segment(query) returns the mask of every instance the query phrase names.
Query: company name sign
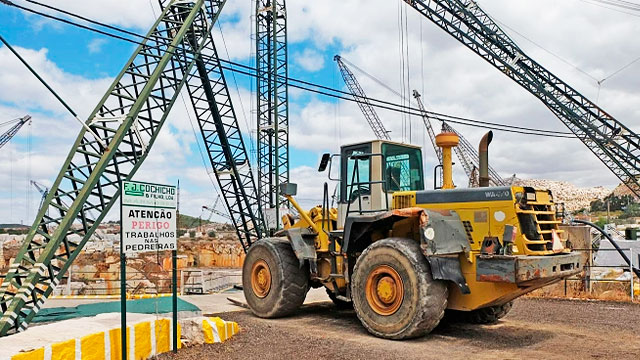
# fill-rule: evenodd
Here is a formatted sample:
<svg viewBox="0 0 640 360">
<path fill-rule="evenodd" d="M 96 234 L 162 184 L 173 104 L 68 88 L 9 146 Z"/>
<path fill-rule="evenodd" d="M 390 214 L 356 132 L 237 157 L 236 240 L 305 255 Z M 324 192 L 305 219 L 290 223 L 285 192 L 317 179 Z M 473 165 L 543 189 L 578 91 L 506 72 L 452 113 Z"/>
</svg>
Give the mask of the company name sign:
<svg viewBox="0 0 640 360">
<path fill-rule="evenodd" d="M 122 208 L 123 249 L 125 253 L 133 253 L 168 250 L 177 250 L 176 224 L 177 195 L 175 186 L 170 186 L 137 182 L 123 181 Z"/>
</svg>

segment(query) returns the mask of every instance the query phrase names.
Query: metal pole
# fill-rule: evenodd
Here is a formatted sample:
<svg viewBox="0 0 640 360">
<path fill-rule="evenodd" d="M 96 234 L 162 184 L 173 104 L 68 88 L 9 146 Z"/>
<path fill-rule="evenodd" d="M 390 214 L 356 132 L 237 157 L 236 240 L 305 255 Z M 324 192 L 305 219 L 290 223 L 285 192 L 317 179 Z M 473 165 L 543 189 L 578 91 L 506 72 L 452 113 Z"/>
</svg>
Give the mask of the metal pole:
<svg viewBox="0 0 640 360">
<path fill-rule="evenodd" d="M 173 250 L 172 253 L 172 294 L 173 292 L 172 301 L 173 323 L 173 352 L 177 354 L 178 348 L 178 337 L 177 330 L 178 326 L 177 307 L 177 250 Z"/>
<path fill-rule="evenodd" d="M 178 346 L 178 338 L 177 331 L 178 327 L 177 310 L 177 250 L 174 250 L 172 252 L 172 305 L 173 319 L 172 323 L 173 331 L 173 352 L 177 354 Z M 177 204 L 176 208 L 177 218 L 177 225 L 179 224 L 180 204 L 180 182 L 178 178 L 177 187 Z M 176 249 L 177 249 L 177 235 L 176 237 Z M 178 227 L 176 225 L 176 230 Z"/>
<path fill-rule="evenodd" d="M 633 262 L 633 248 L 630 248 L 630 262 L 629 267 L 631 282 L 631 287 L 630 294 L 631 300 L 633 303 L 634 299 L 634 281 Z"/>
<path fill-rule="evenodd" d="M 72 295 L 71 292 L 71 288 L 72 270 L 72 266 L 70 266 L 68 271 L 67 288 L 67 295 Z"/>
<path fill-rule="evenodd" d="M 122 219 L 123 215 L 122 210 L 123 209 L 122 202 L 122 195 L 120 198 L 120 269 L 120 277 L 121 287 L 120 291 L 121 307 L 121 346 L 122 360 L 127 360 L 127 345 L 126 340 L 127 338 L 126 313 L 126 256 L 124 252 L 123 235 L 123 223 Z M 120 185 L 120 189 L 123 189 L 121 180 Z"/>
</svg>

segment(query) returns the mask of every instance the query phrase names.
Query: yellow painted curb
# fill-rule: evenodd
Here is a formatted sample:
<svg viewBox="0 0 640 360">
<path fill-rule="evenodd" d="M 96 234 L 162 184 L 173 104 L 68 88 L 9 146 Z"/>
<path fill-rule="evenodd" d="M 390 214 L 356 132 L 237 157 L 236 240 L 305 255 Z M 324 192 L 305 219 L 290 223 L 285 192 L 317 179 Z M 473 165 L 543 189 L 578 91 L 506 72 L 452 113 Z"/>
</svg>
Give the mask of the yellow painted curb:
<svg viewBox="0 0 640 360">
<path fill-rule="evenodd" d="M 202 319 L 202 328 L 204 336 L 204 341 L 209 344 L 219 342 L 223 342 L 229 339 L 234 335 L 238 333 L 239 329 L 237 322 L 225 321 L 218 317 L 210 317 Z"/>
<path fill-rule="evenodd" d="M 121 360 L 121 342 L 120 327 L 106 331 L 92 334 L 86 336 L 57 343 L 27 352 L 17 354 L 11 357 L 11 360 Z M 127 327 L 127 343 L 128 359 L 137 360 L 142 360 L 171 350 L 172 329 L 171 320 L 162 318 L 154 321 L 141 322 Z M 178 323 L 178 338 L 182 329 Z M 180 340 L 177 347 L 182 348 Z"/>
<path fill-rule="evenodd" d="M 10 360 L 121 360 L 121 340 L 120 327 L 92 334 L 82 337 L 52 344 L 26 352 L 13 355 Z M 172 350 L 172 320 L 168 318 L 163 318 L 155 320 L 137 323 L 127 327 L 127 347 L 128 359 L 135 360 L 143 360 L 159 354 L 168 352 Z M 196 335 L 200 338 L 199 343 L 203 341 L 208 344 L 224 342 L 240 331 L 237 322 L 225 321 L 218 317 L 199 317 L 191 320 L 196 322 L 201 329 L 201 335 Z M 178 323 L 178 339 L 182 334 L 182 327 Z M 178 347 L 182 348 L 182 341 L 178 341 Z"/>
</svg>

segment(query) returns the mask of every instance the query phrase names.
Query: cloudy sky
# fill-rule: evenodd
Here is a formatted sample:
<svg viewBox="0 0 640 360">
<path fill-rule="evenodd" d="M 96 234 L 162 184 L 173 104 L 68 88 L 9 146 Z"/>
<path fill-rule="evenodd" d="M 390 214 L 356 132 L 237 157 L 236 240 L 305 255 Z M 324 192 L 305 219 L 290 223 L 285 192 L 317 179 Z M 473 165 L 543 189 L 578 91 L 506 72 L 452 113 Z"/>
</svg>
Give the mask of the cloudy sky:
<svg viewBox="0 0 640 360">
<path fill-rule="evenodd" d="M 399 0 L 326 0 L 320 1 L 288 0 L 290 76 L 338 88 L 345 88 L 333 58 L 337 53 L 397 91 L 403 88 L 400 14 L 407 11 L 405 75 L 409 80 L 405 88 L 419 90 L 429 110 L 499 123 L 562 131 L 567 130 L 538 100 Z M 505 30 L 532 57 L 632 129 L 640 128 L 640 61 L 613 75 L 616 71 L 640 57 L 640 13 L 606 8 L 591 0 L 479 0 L 480 4 Z M 5 47 L 0 47 L 0 123 L 30 113 L 33 121 L 0 151 L 0 222 L 32 223 L 41 196 L 28 183 L 30 179 L 50 186 L 81 127 L 23 67 Z M 25 57 L 79 114 L 86 118 L 134 50 L 132 45 L 0 5 L 0 32 Z M 299 184 L 299 196 L 307 206 L 320 201 L 325 176 L 314 172 L 322 152 L 336 152 L 341 144 L 374 138 L 356 104 L 290 89 L 291 180 Z M 496 131 L 490 157 L 492 165 L 502 175 L 570 181 L 578 185 L 615 187 L 617 180 L 579 140 L 545 138 Z M 213 204 L 216 195 L 200 153 L 188 111 L 179 98 L 149 157 L 136 176 L 137 180 L 182 184 L 182 212 L 198 216 L 202 205 Z M 100 2 L 71 0 L 42 1 L 73 12 L 140 33 L 146 33 L 158 11 L 155 0 L 105 0 Z M 255 7 L 253 1 L 229 0 L 215 34 L 221 56 L 253 67 L 252 14 Z M 421 119 L 379 109 L 380 116 L 394 140 L 424 146 L 428 183 L 436 160 Z M 227 78 L 240 123 L 248 140 L 255 142 L 254 79 L 229 74 Z M 356 70 L 356 75 L 369 96 L 401 103 L 399 97 Z M 456 124 L 456 128 L 475 145 L 486 130 Z M 466 185 L 462 170 L 456 169 L 455 182 Z M 22 0 L 14 2 L 34 8 Z"/>
</svg>

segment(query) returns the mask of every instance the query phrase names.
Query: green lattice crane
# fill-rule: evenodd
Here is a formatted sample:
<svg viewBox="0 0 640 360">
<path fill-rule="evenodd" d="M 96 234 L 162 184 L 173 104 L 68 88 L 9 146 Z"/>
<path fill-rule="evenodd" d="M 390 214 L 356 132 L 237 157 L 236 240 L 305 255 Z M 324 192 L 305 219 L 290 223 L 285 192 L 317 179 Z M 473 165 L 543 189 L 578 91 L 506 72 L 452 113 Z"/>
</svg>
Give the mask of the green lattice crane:
<svg viewBox="0 0 640 360">
<path fill-rule="evenodd" d="M 83 127 L 48 194 L 24 242 L 0 288 L 0 336 L 26 328 L 46 299 L 53 291 L 108 211 L 118 202 L 121 181 L 131 179 L 146 157 L 166 119 L 182 88 L 186 83 L 216 177 L 245 249 L 261 235 L 263 221 L 255 199 L 255 188 L 248 161 L 216 50 L 210 32 L 226 1 L 198 0 L 191 2 L 172 0 L 163 2 L 164 8 L 162 13 L 89 117 L 86 123 L 100 138 L 96 138 Z M 244 184 L 244 190 L 237 191 Z"/>
</svg>

